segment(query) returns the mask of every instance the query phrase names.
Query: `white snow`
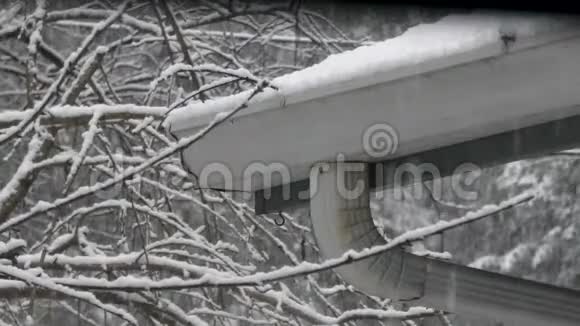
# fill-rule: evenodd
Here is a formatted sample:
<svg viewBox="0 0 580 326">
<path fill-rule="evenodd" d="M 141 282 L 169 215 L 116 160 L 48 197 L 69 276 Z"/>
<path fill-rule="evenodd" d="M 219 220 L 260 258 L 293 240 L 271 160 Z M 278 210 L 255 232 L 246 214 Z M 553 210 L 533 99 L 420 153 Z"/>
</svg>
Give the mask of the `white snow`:
<svg viewBox="0 0 580 326">
<path fill-rule="evenodd" d="M 504 255 L 501 260 L 500 266 L 500 270 L 505 273 L 512 271 L 518 262 L 519 262 L 527 256 L 528 256 L 533 249 L 533 246 L 528 243 L 523 243 L 518 245 Z"/>
<path fill-rule="evenodd" d="M 52 278 L 58 284 L 81 288 L 104 289 L 142 290 L 181 289 L 212 285 L 239 286 L 249 285 L 260 286 L 270 282 L 274 282 L 284 279 L 317 272 L 335 267 L 348 261 L 358 260 L 375 255 L 412 241 L 420 240 L 426 236 L 438 233 L 453 227 L 477 220 L 489 214 L 497 212 L 527 200 L 529 195 L 525 193 L 495 205 L 488 205 L 476 212 L 471 212 L 460 218 L 449 221 L 442 221 L 437 224 L 410 231 L 394 239 L 386 244 L 364 249 L 360 251 L 349 250 L 340 257 L 329 259 L 320 264 L 313 263 L 304 261 L 293 266 L 283 266 L 268 272 L 259 272 L 248 275 L 234 275 L 230 273 L 221 272 L 208 268 L 198 267 L 194 269 L 192 265 L 185 263 L 173 263 L 181 273 L 185 268 L 201 276 L 194 279 L 185 279 L 175 276 L 158 280 L 142 277 L 127 276 L 108 281 L 103 279 L 90 277 L 68 278 Z M 72 257 L 66 259 L 73 260 L 96 260 L 101 264 L 106 259 L 119 260 L 119 257 L 101 257 L 97 258 L 93 257 Z M 171 259 L 155 257 L 155 263 L 161 263 L 158 258 L 170 263 Z M 65 263 L 59 254 L 57 261 L 61 264 Z M 121 263 L 127 263 L 127 255 L 120 255 L 125 257 Z M 19 262 L 28 258 L 20 256 Z M 151 265 L 153 256 L 148 257 Z M 128 260 L 134 263 L 135 256 L 133 254 L 133 260 Z M 56 260 L 56 256 L 49 258 Z"/>
<path fill-rule="evenodd" d="M 25 240 L 21 239 L 11 239 L 7 241 L 9 242 L 3 243 L 5 242 L 0 241 L 0 255 L 10 252 L 20 247 L 24 248 L 27 244 Z"/>
<path fill-rule="evenodd" d="M 33 317 L 29 315 L 27 315 L 25 319 L 25 321 L 24 325 L 27 326 L 34 326 L 35 324 Z"/>
<path fill-rule="evenodd" d="M 58 292 L 62 293 L 68 296 L 82 300 L 98 307 L 124 319 L 134 325 L 139 325 L 135 318 L 124 310 L 110 304 L 105 304 L 100 301 L 90 292 L 79 291 L 54 283 L 52 279 L 45 277 L 38 277 L 34 275 L 29 271 L 24 271 L 11 266 L 0 265 L 0 272 L 9 276 L 33 285 L 39 286 Z"/>
<path fill-rule="evenodd" d="M 69 245 L 75 238 L 76 234 L 74 233 L 66 233 L 59 236 L 49 245 L 47 249 L 48 253 L 52 253 L 61 252 L 64 247 Z"/>
<path fill-rule="evenodd" d="M 139 253 L 132 253 L 128 254 L 121 254 L 114 256 L 97 255 L 91 256 L 70 256 L 62 254 L 57 254 L 53 255 L 49 254 L 45 255 L 43 263 L 56 265 L 74 267 L 80 269 L 97 266 L 109 266 L 123 269 L 123 267 L 131 267 L 143 263 L 148 262 L 149 266 L 161 266 L 168 270 L 177 271 L 181 273 L 185 271 L 192 276 L 198 276 L 206 274 L 213 274 L 219 277 L 227 277 L 233 275 L 228 272 L 222 272 L 211 268 L 188 263 L 165 257 L 150 255 L 146 258 Z M 35 265 L 39 264 L 43 258 L 41 253 L 31 255 L 22 255 L 17 257 L 18 265 Z"/>
<path fill-rule="evenodd" d="M 532 268 L 536 268 L 545 260 L 552 254 L 553 246 L 551 243 L 547 243 L 540 245 L 536 250 L 532 259 Z"/>
<path fill-rule="evenodd" d="M 8 8 L 0 10 L 0 26 L 17 26 L 19 25 L 15 25 L 8 24 L 11 23 L 13 19 L 14 20 L 16 16 L 23 6 L 23 4 L 21 3 L 16 2 L 16 3 Z"/>
<path fill-rule="evenodd" d="M 159 83 L 160 82 L 180 72 L 201 72 L 201 71 L 217 73 L 244 79 L 253 80 L 258 80 L 258 78 L 252 74 L 249 70 L 245 69 L 226 69 L 217 65 L 213 64 L 206 64 L 194 66 L 182 63 L 176 63 L 163 70 L 159 77 L 151 81 L 149 87 L 151 91 L 156 88 Z M 219 81 L 215 84 L 224 83 Z M 208 88 L 212 86 L 208 85 L 205 87 Z"/>
<path fill-rule="evenodd" d="M 574 224 L 573 224 L 569 226 L 562 232 L 562 239 L 567 240 L 571 240 L 577 234 L 576 229 Z"/>
<path fill-rule="evenodd" d="M 502 36 L 506 35 L 515 37 L 516 41 L 510 50 L 512 51 L 578 33 L 579 21 L 571 17 L 548 17 L 535 14 L 517 14 L 482 12 L 465 15 L 450 15 L 435 23 L 417 25 L 398 37 L 331 56 L 320 63 L 305 69 L 276 78 L 271 83 L 280 90 L 267 89 L 250 101 L 249 107 L 239 114 L 247 114 L 264 110 L 282 108 L 286 105 L 398 79 L 504 54 L 506 49 Z M 166 123 L 174 130 L 197 127 L 209 122 L 216 113 L 229 110 L 248 96 L 249 90 L 237 94 L 204 102 L 195 102 L 171 113 Z"/>
<path fill-rule="evenodd" d="M 163 81 L 169 77 L 174 75 L 181 71 L 185 71 L 189 69 L 191 66 L 184 63 L 177 63 L 179 64 L 174 64 L 163 70 L 159 77 L 151 81 L 149 86 L 150 90 L 150 91 L 156 88 L 159 82 Z"/>
<path fill-rule="evenodd" d="M 34 165 L 33 161 L 41 149 L 47 135 L 40 135 L 36 134 L 32 139 L 29 144 L 27 153 L 22 160 L 17 170 L 15 171 L 10 180 L 0 191 L 0 205 L 4 205 L 13 195 L 17 193 L 22 181 L 27 177 L 32 170 Z"/>
<path fill-rule="evenodd" d="M 168 107 L 154 106 L 143 106 L 131 104 L 119 104 L 113 105 L 97 104 L 90 106 L 75 106 L 71 105 L 55 106 L 46 109 L 46 112 L 55 119 L 63 118 L 74 118 L 91 117 L 98 112 L 104 116 L 114 114 L 123 114 L 136 116 L 149 115 L 156 117 L 163 117 L 168 110 Z M 16 123 L 27 118 L 32 114 L 33 110 L 29 109 L 24 111 L 8 110 L 0 112 L 0 125 L 5 124 Z"/>
<path fill-rule="evenodd" d="M 98 125 L 99 120 L 101 117 L 101 111 L 95 111 L 95 112 L 88 125 L 89 129 L 82 134 L 83 138 L 83 142 L 80 150 L 78 155 L 74 157 L 68 174 L 65 183 L 64 187 L 67 191 L 77 173 L 80 167 L 92 146 L 93 141 L 96 136 L 101 130 Z"/>
</svg>

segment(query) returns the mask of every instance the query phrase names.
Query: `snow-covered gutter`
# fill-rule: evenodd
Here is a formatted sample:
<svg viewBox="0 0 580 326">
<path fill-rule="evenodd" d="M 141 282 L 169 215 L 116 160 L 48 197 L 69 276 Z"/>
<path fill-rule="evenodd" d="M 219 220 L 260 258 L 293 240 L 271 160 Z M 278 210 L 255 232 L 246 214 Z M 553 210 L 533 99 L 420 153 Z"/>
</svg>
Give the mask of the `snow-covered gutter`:
<svg viewBox="0 0 580 326">
<path fill-rule="evenodd" d="M 368 205 L 368 187 L 359 197 L 349 200 L 337 194 L 335 162 L 341 153 L 346 160 L 370 163 L 422 152 L 564 118 L 580 115 L 580 22 L 576 17 L 550 16 L 482 12 L 463 16 L 450 16 L 436 23 L 417 26 L 398 37 L 330 57 L 317 65 L 273 80 L 278 90 L 268 89 L 254 98 L 231 122 L 220 126 L 183 152 L 184 161 L 191 171 L 199 175 L 215 163 L 226 166 L 233 179 L 230 188 L 255 191 L 285 183 L 312 179 L 312 167 L 321 162 L 330 162 L 330 169 L 320 174 L 310 200 L 311 213 L 316 239 L 325 258 L 337 257 L 347 250 L 385 243 L 373 224 Z M 491 316 L 520 325 L 577 325 L 580 318 L 580 296 L 578 292 L 483 271 L 399 250 L 388 252 L 381 256 L 338 268 L 338 272 L 354 286 L 370 294 L 398 299 L 414 299 L 418 303 L 459 314 Z M 200 103 L 191 104 L 170 114 L 167 125 L 178 136 L 190 135 L 224 112 L 231 110 L 247 98 L 247 92 Z M 388 124 L 397 131 L 397 151 L 386 157 L 369 156 L 362 145 L 364 130 L 378 123 Z M 369 182 L 369 172 L 348 174 L 351 182 Z M 222 178 L 209 178 L 204 186 L 224 188 Z M 248 175 L 247 168 L 261 162 L 262 173 Z M 290 180 L 280 173 L 280 165 L 271 163 L 281 163 L 287 170 Z M 266 173 L 271 176 L 269 184 L 263 184 Z"/>
<path fill-rule="evenodd" d="M 258 190 L 285 182 L 277 175 L 272 175 L 272 184 L 265 186 L 256 178 L 244 177 L 244 170 L 256 161 L 266 164 L 280 162 L 287 168 L 293 180 L 307 180 L 312 162 L 335 160 L 338 154 L 344 154 L 347 160 L 380 161 L 385 159 L 368 156 L 361 145 L 361 136 L 368 127 L 378 123 L 386 122 L 398 132 L 398 149 L 388 157 L 398 157 L 565 117 L 579 114 L 580 93 L 577 86 L 580 82 L 580 66 L 577 58 L 580 51 L 580 21 L 575 17 L 548 16 L 499 13 L 478 14 L 449 16 L 435 23 L 416 26 L 399 36 L 376 44 L 331 56 L 317 65 L 274 79 L 273 83 L 279 90 L 267 89 L 250 100 L 248 107 L 238 113 L 231 122 L 217 128 L 183 153 L 191 170 L 198 174 L 209 164 L 219 162 L 227 165 L 234 178 L 233 188 Z M 166 123 L 177 136 L 188 135 L 204 126 L 222 112 L 231 110 L 248 97 L 248 91 L 234 95 L 190 104 L 171 113 Z M 221 187 L 219 180 L 210 180 L 208 186 Z M 276 172 L 274 167 L 267 172 Z"/>
</svg>

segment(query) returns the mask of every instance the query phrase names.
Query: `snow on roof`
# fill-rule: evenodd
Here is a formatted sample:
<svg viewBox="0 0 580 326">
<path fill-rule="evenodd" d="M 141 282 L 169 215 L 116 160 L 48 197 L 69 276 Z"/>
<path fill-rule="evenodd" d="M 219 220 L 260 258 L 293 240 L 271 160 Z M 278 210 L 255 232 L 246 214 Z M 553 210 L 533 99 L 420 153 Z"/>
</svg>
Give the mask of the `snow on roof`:
<svg viewBox="0 0 580 326">
<path fill-rule="evenodd" d="M 580 23 L 577 17 L 546 15 L 527 13 L 502 13 L 482 11 L 465 15 L 450 15 L 435 23 L 423 24 L 410 28 L 400 36 L 370 45 L 362 46 L 353 50 L 330 56 L 321 62 L 308 68 L 275 78 L 272 82 L 279 90 L 267 89 L 253 98 L 246 109 L 240 112 L 238 116 L 266 110 L 282 108 L 292 104 L 407 77 L 501 55 L 511 52 L 563 39 L 580 33 Z M 173 131 L 200 127 L 212 121 L 216 114 L 233 109 L 247 100 L 250 90 L 233 95 L 209 100 L 205 102 L 195 102 L 172 112 L 166 122 Z"/>
</svg>

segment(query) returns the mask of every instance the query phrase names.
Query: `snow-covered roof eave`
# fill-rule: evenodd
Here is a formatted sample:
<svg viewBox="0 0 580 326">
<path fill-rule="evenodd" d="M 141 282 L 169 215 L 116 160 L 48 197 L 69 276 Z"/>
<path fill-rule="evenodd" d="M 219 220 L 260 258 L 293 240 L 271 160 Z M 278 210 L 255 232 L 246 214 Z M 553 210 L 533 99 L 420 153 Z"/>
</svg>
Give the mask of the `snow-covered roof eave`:
<svg viewBox="0 0 580 326">
<path fill-rule="evenodd" d="M 248 107 L 236 115 L 241 116 L 267 110 L 281 109 L 290 105 L 370 86 L 389 82 L 444 69 L 501 56 L 511 53 L 565 39 L 580 36 L 580 22 L 577 17 L 565 16 L 549 16 L 538 14 L 480 12 L 466 15 L 450 15 L 435 23 L 423 24 L 412 27 L 400 36 L 371 45 L 362 46 L 353 50 L 330 56 L 318 64 L 274 79 L 272 82 L 279 90 L 267 89 L 250 100 Z M 172 112 L 164 124 L 174 132 L 201 127 L 213 120 L 216 114 L 229 111 L 245 100 L 249 96 L 249 91 L 214 99 L 204 102 L 195 102 Z"/>
</svg>

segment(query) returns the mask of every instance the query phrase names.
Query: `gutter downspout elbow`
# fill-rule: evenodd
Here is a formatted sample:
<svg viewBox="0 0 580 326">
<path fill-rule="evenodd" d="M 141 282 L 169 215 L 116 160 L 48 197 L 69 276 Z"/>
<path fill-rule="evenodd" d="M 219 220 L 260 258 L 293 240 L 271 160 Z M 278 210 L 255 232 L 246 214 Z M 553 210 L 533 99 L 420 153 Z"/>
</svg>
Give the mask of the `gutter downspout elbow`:
<svg viewBox="0 0 580 326">
<path fill-rule="evenodd" d="M 560 326 L 580 326 L 580 291 L 568 289 L 476 269 L 433 258 L 414 255 L 400 247 L 378 255 L 335 268 L 345 281 L 367 294 L 399 301 L 413 300 L 413 304 L 422 305 L 451 313 L 479 316 L 512 322 L 518 326 L 544 326 L 551 323 Z M 374 225 L 370 210 L 369 165 L 365 163 L 337 162 L 315 163 L 310 176 L 310 212 L 315 239 L 324 258 L 337 258 L 352 249 L 359 251 L 373 246 L 385 244 L 385 240 Z"/>
</svg>

